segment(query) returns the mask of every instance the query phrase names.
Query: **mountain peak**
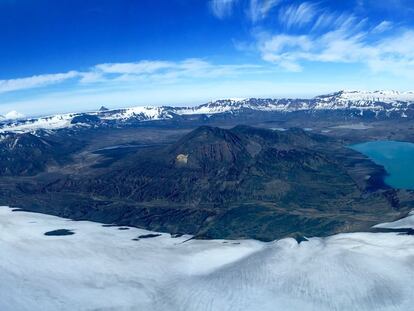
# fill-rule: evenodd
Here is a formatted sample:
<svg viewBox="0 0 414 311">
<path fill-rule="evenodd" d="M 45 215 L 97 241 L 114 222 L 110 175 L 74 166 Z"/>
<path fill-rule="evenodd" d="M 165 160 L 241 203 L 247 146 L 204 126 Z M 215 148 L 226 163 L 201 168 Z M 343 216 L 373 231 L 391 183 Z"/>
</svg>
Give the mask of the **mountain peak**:
<svg viewBox="0 0 414 311">
<path fill-rule="evenodd" d="M 186 135 L 171 147 L 168 152 L 175 158 L 182 155 L 186 155 L 186 160 L 189 166 L 206 168 L 210 167 L 223 165 L 223 163 L 233 163 L 238 158 L 247 156 L 247 153 L 241 142 L 239 137 L 230 130 L 215 127 L 205 126 L 200 126 Z"/>
<path fill-rule="evenodd" d="M 17 119 L 21 119 L 25 117 L 22 113 L 17 112 L 16 110 L 13 110 L 4 115 L 5 118 L 9 120 Z"/>
<path fill-rule="evenodd" d="M 223 129 L 218 127 L 204 126 L 200 126 L 192 131 L 186 135 L 180 140 L 177 143 L 178 146 L 184 146 L 198 144 L 198 143 L 203 144 L 207 144 L 211 142 L 215 142 L 229 139 L 232 134 L 229 130 Z"/>
</svg>

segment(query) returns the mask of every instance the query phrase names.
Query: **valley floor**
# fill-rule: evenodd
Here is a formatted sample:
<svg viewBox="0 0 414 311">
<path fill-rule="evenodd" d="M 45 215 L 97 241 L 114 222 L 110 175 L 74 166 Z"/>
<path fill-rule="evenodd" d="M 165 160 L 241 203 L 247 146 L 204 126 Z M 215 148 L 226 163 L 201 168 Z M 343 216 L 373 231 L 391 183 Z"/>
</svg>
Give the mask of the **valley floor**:
<svg viewBox="0 0 414 311">
<path fill-rule="evenodd" d="M 108 226 L 86 221 L 74 221 L 47 215 L 17 211 L 0 206 L 0 311 L 41 310 L 184 310 L 192 311 L 215 310 L 316 310 L 320 311 L 349 310 L 411 310 L 414 303 L 412 292 L 414 281 L 414 236 L 399 232 L 376 233 L 345 233 L 323 238 L 313 238 L 299 244 L 290 238 L 267 243 L 250 240 L 190 240 L 191 236 L 172 237 L 168 234 L 159 234 L 135 228 Z M 414 213 L 403 220 L 386 224 L 383 228 L 414 228 Z"/>
</svg>

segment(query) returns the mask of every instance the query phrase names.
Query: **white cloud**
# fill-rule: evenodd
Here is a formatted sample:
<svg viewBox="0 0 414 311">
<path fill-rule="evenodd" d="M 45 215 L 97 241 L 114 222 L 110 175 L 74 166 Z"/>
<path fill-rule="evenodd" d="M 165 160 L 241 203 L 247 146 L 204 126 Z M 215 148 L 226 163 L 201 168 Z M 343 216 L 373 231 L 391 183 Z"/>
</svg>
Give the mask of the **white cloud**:
<svg viewBox="0 0 414 311">
<path fill-rule="evenodd" d="M 367 60 L 368 64 L 373 71 L 378 72 L 390 72 L 396 75 L 414 78 L 414 31 L 408 30 L 398 35 L 386 38 L 380 41 L 374 46 L 367 46 L 366 48 L 370 54 Z"/>
<path fill-rule="evenodd" d="M 266 32 L 257 35 L 257 47 L 263 60 L 274 63 L 285 70 L 297 72 L 301 70 L 304 62 L 347 63 L 352 63 L 366 65 L 373 73 L 386 72 L 401 76 L 408 76 L 414 78 L 414 31 L 401 29 L 396 29 L 393 33 L 387 32 L 393 25 L 388 21 L 383 21 L 374 26 L 369 26 L 368 19 L 359 19 L 351 14 L 340 14 L 325 12 L 316 19 L 311 26 L 312 31 L 305 34 L 276 33 L 272 35 Z M 289 9 L 289 14 L 283 16 L 288 27 L 299 27 L 304 23 L 310 23 L 313 13 L 305 14 L 309 9 L 296 10 Z M 378 36 L 379 32 L 383 35 Z"/>
<path fill-rule="evenodd" d="M 102 82 L 106 80 L 102 72 L 95 71 L 91 71 L 89 72 L 82 72 L 80 82 L 83 83 L 91 83 Z"/>
<path fill-rule="evenodd" d="M 156 60 L 154 61 L 145 60 L 137 62 L 125 63 L 112 63 L 100 64 L 93 67 L 90 72 L 82 73 L 82 78 L 81 82 L 86 83 L 104 83 L 109 81 L 116 82 L 126 82 L 139 81 L 145 83 L 153 82 L 164 83 L 173 83 L 179 80 L 187 79 L 206 78 L 223 77 L 235 75 L 245 72 L 250 72 L 256 70 L 260 70 L 261 66 L 245 64 L 237 65 L 219 65 L 211 63 L 201 59 L 194 58 L 177 62 Z"/>
<path fill-rule="evenodd" d="M 66 73 L 49 74 L 39 75 L 29 77 L 13 79 L 4 80 L 0 80 L 0 93 L 2 93 L 21 90 L 34 88 L 46 86 L 54 84 L 61 83 L 67 80 L 79 77 L 80 73 L 76 71 L 70 71 Z"/>
<path fill-rule="evenodd" d="M 316 21 L 313 26 L 312 30 L 317 30 L 317 29 L 329 27 L 333 25 L 337 17 L 335 14 L 332 14 L 328 12 L 323 12 L 325 13 L 320 14 L 316 20 Z"/>
<path fill-rule="evenodd" d="M 253 21 L 251 22 L 256 22 L 265 18 L 266 18 L 270 11 L 279 4 L 282 0 L 250 0 L 250 3 L 248 12 L 249 18 Z"/>
<path fill-rule="evenodd" d="M 361 18 L 359 12 L 335 12 L 311 1 L 293 4 L 288 4 L 281 0 L 245 0 L 249 5 L 247 12 L 250 20 L 257 25 L 252 30 L 255 36 L 256 45 L 249 43 L 237 43 L 239 50 L 252 52 L 253 49 L 258 49 L 263 60 L 276 64 L 285 70 L 295 72 L 302 71 L 304 62 L 345 63 L 357 63 L 365 65 L 374 72 L 390 72 L 394 74 L 414 77 L 413 56 L 414 44 L 409 30 L 396 27 L 392 22 L 385 20 L 373 25 L 368 18 Z M 278 8 L 277 15 L 279 22 L 283 27 L 276 32 L 266 29 L 265 23 L 259 23 L 270 16 L 271 9 Z M 219 2 L 223 5 L 230 5 L 227 3 Z"/>
<path fill-rule="evenodd" d="M 297 36 L 293 35 L 287 35 L 283 34 L 281 35 L 277 35 L 266 41 L 263 45 L 263 50 L 267 51 L 271 51 L 271 55 L 269 55 L 269 58 L 265 58 L 265 60 L 272 60 L 272 56 L 277 58 L 278 55 L 283 55 L 285 50 L 297 49 L 297 48 L 303 51 L 307 51 L 312 47 L 312 43 L 308 36 L 304 35 Z"/>
<path fill-rule="evenodd" d="M 373 30 L 374 33 L 381 33 L 390 30 L 392 27 L 392 23 L 389 21 L 382 21 L 381 23 L 376 26 Z"/>
<path fill-rule="evenodd" d="M 312 47 L 312 43 L 307 36 L 303 35 L 299 36 L 286 35 L 282 34 L 283 35 L 277 35 L 272 37 L 261 44 L 260 48 L 262 55 L 263 60 L 271 62 L 276 63 L 281 67 L 289 71 L 295 72 L 299 72 L 302 68 L 297 61 L 296 57 L 289 52 L 291 50 L 299 50 L 303 52 L 309 51 Z"/>
<path fill-rule="evenodd" d="M 127 63 L 108 63 L 96 65 L 95 69 L 103 73 L 126 74 L 148 74 L 153 73 L 160 70 L 160 69 L 164 69 L 174 67 L 175 64 L 173 62 L 163 61 L 155 61 L 143 60 L 143 61 Z"/>
<path fill-rule="evenodd" d="M 219 78 L 232 77 L 244 74 L 250 74 L 258 71 L 263 70 L 262 66 L 246 64 L 233 65 L 219 64 L 214 64 L 204 60 L 195 58 L 191 58 L 176 62 L 160 60 L 144 60 L 136 62 L 98 64 L 92 67 L 87 71 L 70 71 L 66 73 L 47 74 L 8 80 L 0 80 L 0 93 L 13 92 L 29 89 L 44 87 L 65 82 L 71 79 L 75 84 L 82 84 L 84 88 L 89 84 L 98 84 L 109 88 L 117 84 L 130 83 L 138 83 L 147 85 L 151 83 L 158 84 L 169 84 L 187 80 Z"/>
<path fill-rule="evenodd" d="M 234 7 L 237 1 L 239 0 L 211 0 L 210 3 L 210 7 L 214 15 L 219 18 L 222 19 L 231 15 Z"/>
<path fill-rule="evenodd" d="M 247 17 L 254 23 L 255 23 L 266 18 L 271 10 L 279 5 L 283 0 L 210 0 L 209 5 L 212 12 L 218 19 L 223 19 L 232 15 L 233 11 L 237 4 L 241 4 L 241 5 L 245 10 Z"/>
<path fill-rule="evenodd" d="M 359 20 L 352 14 L 346 13 L 341 13 L 339 14 L 335 12 L 325 11 L 317 17 L 314 22 L 312 27 L 312 31 L 326 31 L 339 28 L 352 30 L 355 31 L 357 27 L 363 26 Z"/>
<path fill-rule="evenodd" d="M 315 5 L 307 2 L 305 2 L 298 5 L 289 5 L 283 8 L 279 12 L 279 21 L 283 24 L 288 28 L 295 27 L 300 27 L 309 23 L 313 20 L 316 14 L 316 9 Z"/>
</svg>

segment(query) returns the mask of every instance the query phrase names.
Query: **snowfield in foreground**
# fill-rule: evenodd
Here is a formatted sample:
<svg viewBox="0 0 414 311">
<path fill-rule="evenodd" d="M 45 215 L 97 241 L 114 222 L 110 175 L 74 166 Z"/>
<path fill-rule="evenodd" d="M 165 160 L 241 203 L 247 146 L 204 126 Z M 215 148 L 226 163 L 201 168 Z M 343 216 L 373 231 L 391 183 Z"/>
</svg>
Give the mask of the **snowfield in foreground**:
<svg viewBox="0 0 414 311">
<path fill-rule="evenodd" d="M 134 239 L 153 232 L 132 228 L 125 230 L 85 221 L 77 222 L 46 215 L 23 212 L 13 212 L 9 207 L 0 207 L 0 311 L 39 310 L 183 310 L 193 311 L 212 310 L 279 310 L 283 311 L 326 310 L 412 310 L 414 303 L 414 236 L 395 233 L 362 233 L 340 234 L 325 238 L 314 238 L 299 244 L 294 239 L 285 239 L 269 243 L 248 240 L 238 241 L 213 240 L 209 241 L 188 240 L 189 236 L 174 238 L 165 233 L 155 237 Z M 72 230 L 75 234 L 62 236 L 47 236 L 43 234 L 58 229 Z M 414 226 L 414 214 L 397 223 L 396 227 Z M 385 228 L 393 228 L 392 223 L 387 223 Z"/>
</svg>

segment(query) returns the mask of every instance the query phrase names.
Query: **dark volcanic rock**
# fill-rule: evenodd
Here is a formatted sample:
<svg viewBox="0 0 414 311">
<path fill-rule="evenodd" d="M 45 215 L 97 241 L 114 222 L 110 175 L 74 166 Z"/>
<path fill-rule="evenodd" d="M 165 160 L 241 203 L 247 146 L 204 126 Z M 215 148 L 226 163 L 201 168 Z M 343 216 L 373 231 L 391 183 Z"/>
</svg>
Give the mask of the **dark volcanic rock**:
<svg viewBox="0 0 414 311">
<path fill-rule="evenodd" d="M 78 144 L 74 141 L 68 143 L 66 142 L 56 142 L 45 137 L 40 137 L 30 133 L 7 133 L 1 135 L 0 146 L 0 175 L 4 176 L 25 175 L 33 175 L 45 170 L 47 166 L 61 164 L 67 161 L 68 157 L 68 153 L 72 152 L 78 149 Z"/>
<path fill-rule="evenodd" d="M 44 235 L 49 236 L 63 236 L 76 234 L 72 231 L 67 229 L 58 229 L 56 230 L 55 230 L 44 233 Z"/>
<path fill-rule="evenodd" d="M 78 123 L 85 124 L 95 124 L 100 122 L 101 121 L 99 117 L 95 115 L 83 114 L 82 115 L 76 116 L 71 120 L 71 124 L 80 124 Z"/>
<path fill-rule="evenodd" d="M 152 238 L 157 237 L 162 235 L 160 234 L 144 234 L 146 235 L 141 235 L 138 237 L 139 239 Z"/>
</svg>

